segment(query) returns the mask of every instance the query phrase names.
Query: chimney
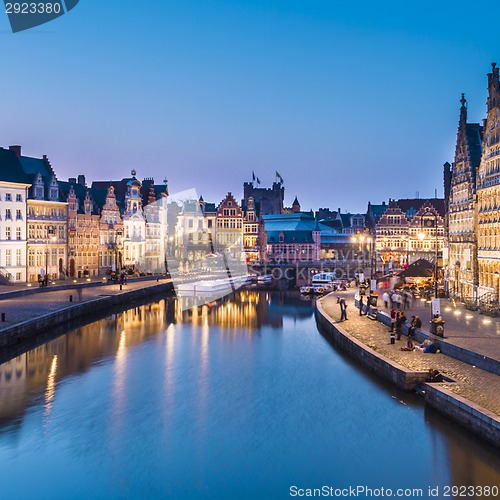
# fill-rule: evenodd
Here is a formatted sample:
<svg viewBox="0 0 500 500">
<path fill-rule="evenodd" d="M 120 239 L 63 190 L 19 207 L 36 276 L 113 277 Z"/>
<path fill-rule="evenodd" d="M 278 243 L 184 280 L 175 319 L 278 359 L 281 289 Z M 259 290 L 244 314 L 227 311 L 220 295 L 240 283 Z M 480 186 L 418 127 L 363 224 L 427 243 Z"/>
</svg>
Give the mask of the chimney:
<svg viewBox="0 0 500 500">
<path fill-rule="evenodd" d="M 69 178 L 68 181 L 69 184 L 71 184 L 75 185 L 77 183 L 76 180 L 77 182 L 76 178 Z"/>
<path fill-rule="evenodd" d="M 78 184 L 79 184 L 85 187 L 86 185 L 85 179 L 85 175 L 80 174 L 79 176 L 78 174 L 78 182 L 77 180 Z"/>
<path fill-rule="evenodd" d="M 20 159 L 21 155 L 21 146 L 19 145 L 11 145 L 13 146 L 9 146 L 9 150 L 14 152 L 19 159 Z"/>
</svg>

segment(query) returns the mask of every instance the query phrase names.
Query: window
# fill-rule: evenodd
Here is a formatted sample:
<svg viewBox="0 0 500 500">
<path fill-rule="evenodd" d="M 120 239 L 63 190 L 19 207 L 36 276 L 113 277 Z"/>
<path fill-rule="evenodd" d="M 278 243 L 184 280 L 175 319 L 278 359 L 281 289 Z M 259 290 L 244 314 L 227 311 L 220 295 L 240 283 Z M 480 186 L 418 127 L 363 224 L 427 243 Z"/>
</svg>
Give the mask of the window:
<svg viewBox="0 0 500 500">
<path fill-rule="evenodd" d="M 22 195 L 20 194 L 16 194 L 16 202 L 20 202 L 24 201 L 22 199 Z"/>
<path fill-rule="evenodd" d="M 21 227 L 17 227 L 16 230 L 16 240 L 21 240 Z"/>
<path fill-rule="evenodd" d="M 11 209 L 6 209 L 6 214 L 5 216 L 6 220 L 12 220 Z"/>
<path fill-rule="evenodd" d="M 6 201 L 12 201 L 12 197 L 11 193 L 6 193 L 5 200 Z"/>
<path fill-rule="evenodd" d="M 21 266 L 22 264 L 22 256 L 21 249 L 17 249 L 16 252 L 16 266 Z"/>
<path fill-rule="evenodd" d="M 22 211 L 19 209 L 17 209 L 16 212 L 16 220 L 22 220 Z"/>
<path fill-rule="evenodd" d="M 6 251 L 6 256 L 5 265 L 7 266 L 11 266 L 11 251 L 12 250 L 8 249 Z"/>
<path fill-rule="evenodd" d="M 22 277 L 21 279 L 22 274 L 19 272 L 17 272 L 16 275 L 16 281 L 21 281 Z"/>
<path fill-rule="evenodd" d="M 11 240 L 11 229 L 10 227 L 6 227 L 6 240 Z"/>
</svg>

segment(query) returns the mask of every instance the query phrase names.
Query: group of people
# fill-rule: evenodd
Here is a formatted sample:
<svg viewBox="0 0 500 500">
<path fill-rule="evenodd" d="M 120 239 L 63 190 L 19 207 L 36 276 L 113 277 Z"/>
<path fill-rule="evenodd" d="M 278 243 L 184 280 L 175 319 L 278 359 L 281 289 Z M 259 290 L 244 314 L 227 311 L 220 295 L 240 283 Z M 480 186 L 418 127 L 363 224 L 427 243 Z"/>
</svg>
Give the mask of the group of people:
<svg viewBox="0 0 500 500">
<path fill-rule="evenodd" d="M 409 291 L 400 291 L 386 290 L 382 297 L 385 307 L 386 308 L 405 309 L 410 307 L 414 298 L 412 293 Z"/>
<path fill-rule="evenodd" d="M 44 276 L 38 273 L 38 282 L 40 287 L 44 287 L 48 286 L 48 277 L 46 273 Z"/>
<path fill-rule="evenodd" d="M 421 344 L 415 345 L 412 338 L 408 337 L 407 341 L 404 347 L 399 348 L 402 351 L 417 351 L 425 353 L 429 353 L 434 354 L 440 352 L 438 347 L 436 343 L 429 339 L 424 340 Z"/>
</svg>

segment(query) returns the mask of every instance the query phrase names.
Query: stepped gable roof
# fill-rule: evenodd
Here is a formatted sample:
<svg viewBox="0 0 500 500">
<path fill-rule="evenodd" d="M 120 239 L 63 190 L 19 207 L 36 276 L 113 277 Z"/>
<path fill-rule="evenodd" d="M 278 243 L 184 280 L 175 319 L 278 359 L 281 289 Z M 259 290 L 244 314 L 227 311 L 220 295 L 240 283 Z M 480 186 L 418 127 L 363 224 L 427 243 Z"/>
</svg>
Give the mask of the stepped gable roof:
<svg viewBox="0 0 500 500">
<path fill-rule="evenodd" d="M 74 191 L 79 202 L 78 207 L 77 214 L 84 214 L 84 202 L 88 191 L 92 201 L 92 214 L 96 215 L 100 213 L 100 209 L 105 204 L 105 197 L 101 205 L 97 202 L 94 191 L 90 188 L 88 188 L 82 184 L 65 181 L 58 181 L 59 191 L 61 195 L 60 199 L 66 202 L 68 198 L 72 186 Z"/>
<path fill-rule="evenodd" d="M 0 181 L 28 184 L 31 184 L 31 181 L 26 174 L 18 157 L 15 152 L 4 148 L 0 148 Z"/>
<path fill-rule="evenodd" d="M 396 201 L 397 206 L 400 208 L 403 213 L 413 215 L 417 213 L 425 204 L 430 205 L 435 208 L 438 213 L 443 218 L 445 214 L 445 200 L 440 198 L 433 198 L 431 199 L 401 199 Z"/>
<path fill-rule="evenodd" d="M 23 170 L 29 178 L 34 179 L 39 172 L 43 179 L 50 181 L 55 174 L 47 158 L 38 158 L 23 156 L 22 155 L 20 159 Z"/>
</svg>

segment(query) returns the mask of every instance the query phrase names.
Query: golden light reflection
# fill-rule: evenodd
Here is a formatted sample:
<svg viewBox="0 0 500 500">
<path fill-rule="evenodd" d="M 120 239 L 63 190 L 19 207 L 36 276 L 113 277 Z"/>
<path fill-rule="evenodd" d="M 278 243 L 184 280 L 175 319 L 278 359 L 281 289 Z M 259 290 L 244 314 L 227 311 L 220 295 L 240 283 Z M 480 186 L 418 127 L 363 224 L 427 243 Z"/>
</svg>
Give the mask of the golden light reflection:
<svg viewBox="0 0 500 500">
<path fill-rule="evenodd" d="M 47 417 L 50 413 L 55 394 L 56 383 L 57 361 L 57 355 L 54 355 L 51 365 L 50 371 L 47 378 L 47 384 L 45 394 L 45 414 Z"/>
<path fill-rule="evenodd" d="M 473 315 L 468 314 L 464 317 L 467 319 L 472 319 L 473 317 Z"/>
<path fill-rule="evenodd" d="M 484 319 L 482 320 L 483 324 L 491 324 L 492 320 L 491 322 L 491 319 Z"/>
<path fill-rule="evenodd" d="M 123 330 L 120 335 L 116 357 L 115 372 L 115 391 L 117 391 L 117 396 L 120 395 L 123 390 L 124 384 L 124 375 L 126 363 L 126 353 L 127 349 L 126 338 L 126 332 L 127 331 Z"/>
<path fill-rule="evenodd" d="M 462 314 L 462 312 L 458 310 L 456 310 L 455 312 L 454 310 L 454 315 L 458 316 Z"/>
</svg>

